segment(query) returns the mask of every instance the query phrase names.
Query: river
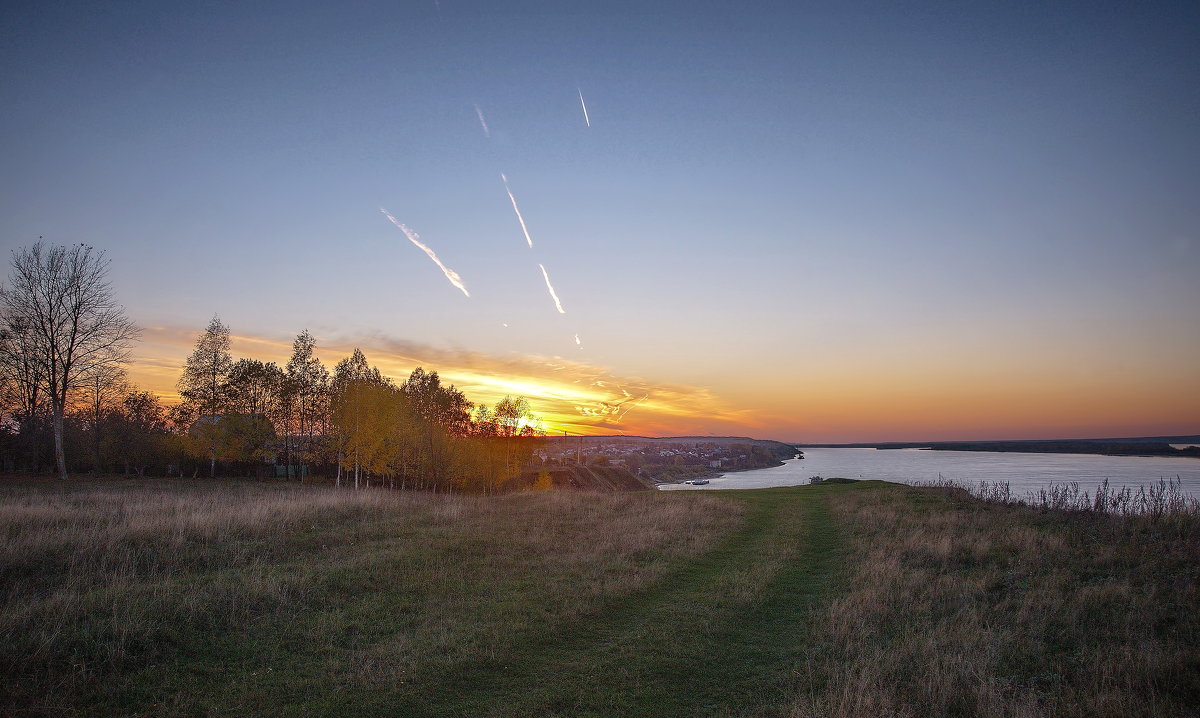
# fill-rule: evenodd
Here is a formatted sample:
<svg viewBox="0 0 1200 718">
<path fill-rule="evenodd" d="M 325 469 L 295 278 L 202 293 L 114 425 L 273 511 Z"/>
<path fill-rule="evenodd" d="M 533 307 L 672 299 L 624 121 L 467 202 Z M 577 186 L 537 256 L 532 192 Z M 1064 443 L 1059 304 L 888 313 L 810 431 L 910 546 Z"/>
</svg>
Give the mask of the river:
<svg viewBox="0 0 1200 718">
<path fill-rule="evenodd" d="M 1106 477 L 1112 487 L 1149 485 L 1163 479 L 1178 479 L 1185 494 L 1200 498 L 1200 459 L 1188 458 L 1108 456 L 1080 454 L 936 451 L 915 449 L 884 450 L 841 448 L 813 448 L 804 450 L 805 459 L 788 461 L 782 466 L 726 474 L 703 486 L 669 484 L 658 487 L 667 490 L 747 489 L 807 484 L 811 476 L 877 479 L 905 483 L 951 480 L 966 485 L 977 485 L 980 481 L 1008 482 L 1015 497 L 1057 483 L 1077 482 L 1081 490 L 1091 493 Z"/>
</svg>

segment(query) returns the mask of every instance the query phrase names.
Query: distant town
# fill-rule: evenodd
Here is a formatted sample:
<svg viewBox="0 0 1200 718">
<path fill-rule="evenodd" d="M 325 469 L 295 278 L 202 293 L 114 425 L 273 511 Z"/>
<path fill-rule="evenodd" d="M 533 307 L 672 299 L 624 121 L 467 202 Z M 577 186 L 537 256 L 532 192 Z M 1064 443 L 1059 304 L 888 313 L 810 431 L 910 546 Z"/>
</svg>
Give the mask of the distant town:
<svg viewBox="0 0 1200 718">
<path fill-rule="evenodd" d="M 774 441 L 737 437 L 671 437 L 663 438 L 624 436 L 552 436 L 546 438 L 542 447 L 535 450 L 535 455 L 548 465 L 575 465 L 624 467 L 639 477 L 661 483 L 689 479 L 727 471 L 738 471 L 780 465 L 784 460 L 803 456 L 794 445 Z"/>
</svg>

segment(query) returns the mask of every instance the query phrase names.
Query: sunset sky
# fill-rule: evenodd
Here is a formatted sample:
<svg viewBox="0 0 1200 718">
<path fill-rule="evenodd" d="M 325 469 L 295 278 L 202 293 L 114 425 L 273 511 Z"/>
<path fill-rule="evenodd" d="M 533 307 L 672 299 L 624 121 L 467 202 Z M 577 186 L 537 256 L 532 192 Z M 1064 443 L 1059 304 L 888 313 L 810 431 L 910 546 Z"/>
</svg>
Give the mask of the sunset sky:
<svg viewBox="0 0 1200 718">
<path fill-rule="evenodd" d="M 358 345 L 385 372 L 401 380 L 417 364 L 438 371 L 476 402 L 525 395 L 551 430 L 653 434 L 735 434 L 807 442 L 1200 434 L 1200 3 L 820 3 L 457 1 L 311 3 L 9 2 L 0 7 L 0 248 L 84 242 L 107 251 L 115 293 L 145 331 L 129 372 L 138 384 L 169 397 L 193 341 L 215 313 L 233 329 L 235 356 L 285 362 L 296 333 L 311 330 L 329 367 Z M 470 293 L 461 292 L 381 209 L 413 230 Z"/>
</svg>

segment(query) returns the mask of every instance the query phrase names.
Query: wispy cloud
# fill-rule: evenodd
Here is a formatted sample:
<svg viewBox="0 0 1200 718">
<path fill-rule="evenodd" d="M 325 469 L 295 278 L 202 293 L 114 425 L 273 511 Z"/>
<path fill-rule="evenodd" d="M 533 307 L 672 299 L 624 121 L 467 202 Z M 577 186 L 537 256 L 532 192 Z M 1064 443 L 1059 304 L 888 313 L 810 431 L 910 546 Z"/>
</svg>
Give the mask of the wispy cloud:
<svg viewBox="0 0 1200 718">
<path fill-rule="evenodd" d="M 556 357 L 529 355 L 494 355 L 463 349 L 439 347 L 377 334 L 357 337 L 318 337 L 318 355 L 329 368 L 357 347 L 385 374 L 401 382 L 416 366 L 438 371 L 444 382 L 458 387 L 474 403 L 494 404 L 506 395 L 519 395 L 528 399 L 548 430 L 588 433 L 682 434 L 741 433 L 759 424 L 750 412 L 734 409 L 705 387 L 682 385 L 617 374 L 607 368 Z M 130 371 L 135 382 L 170 401 L 178 400 L 174 385 L 199 332 L 169 327 L 148 328 Z M 234 358 L 248 357 L 284 364 L 291 352 L 291 338 L 233 334 L 231 341 Z"/>
</svg>

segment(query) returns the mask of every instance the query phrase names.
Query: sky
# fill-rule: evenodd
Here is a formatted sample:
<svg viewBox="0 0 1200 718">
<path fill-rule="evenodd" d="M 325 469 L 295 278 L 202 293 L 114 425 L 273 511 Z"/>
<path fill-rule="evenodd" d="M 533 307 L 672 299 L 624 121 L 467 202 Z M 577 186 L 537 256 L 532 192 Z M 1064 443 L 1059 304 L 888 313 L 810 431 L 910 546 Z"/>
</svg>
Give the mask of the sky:
<svg viewBox="0 0 1200 718">
<path fill-rule="evenodd" d="M 0 7 L 0 254 L 34 243 L 87 243 L 105 251 L 115 294 L 144 332 L 129 370 L 134 382 L 171 400 L 183 361 L 214 314 L 232 328 L 234 356 L 285 362 L 296 333 L 311 330 L 328 367 L 358 347 L 386 373 L 402 380 L 416 365 L 437 371 L 477 403 L 524 395 L 550 431 L 663 435 L 733 434 L 802 442 L 902 441 L 1200 434 L 1200 5 L 1193 2 L 930 3 L 426 1 L 404 2 L 10 2 Z"/>
</svg>

